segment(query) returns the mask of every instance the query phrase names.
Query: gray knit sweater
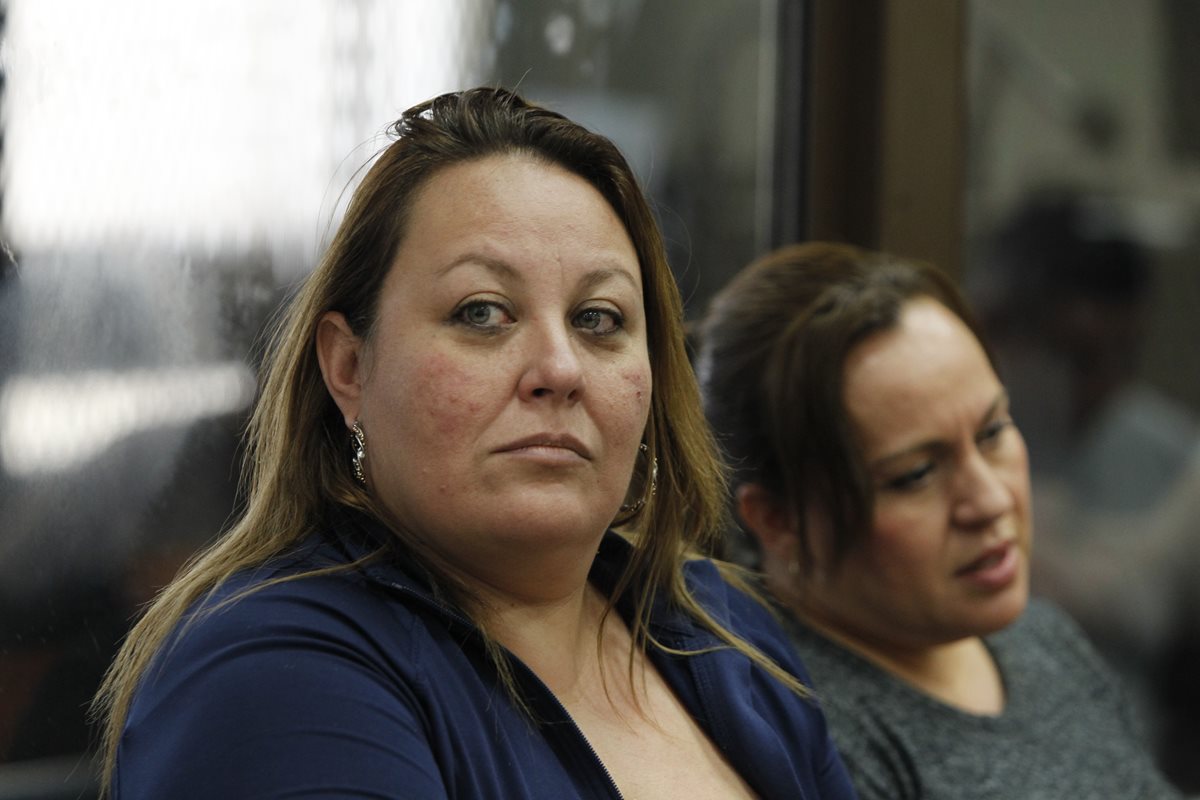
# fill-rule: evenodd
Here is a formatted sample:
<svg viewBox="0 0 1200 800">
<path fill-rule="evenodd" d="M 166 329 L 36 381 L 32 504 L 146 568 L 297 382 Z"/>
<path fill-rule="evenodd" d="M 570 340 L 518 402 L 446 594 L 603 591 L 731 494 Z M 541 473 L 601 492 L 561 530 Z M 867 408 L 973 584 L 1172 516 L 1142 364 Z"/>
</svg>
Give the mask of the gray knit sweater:
<svg viewBox="0 0 1200 800">
<path fill-rule="evenodd" d="M 1181 797 L 1160 775 L 1142 742 L 1117 683 L 1073 623 L 1053 607 L 1033 601 L 1018 622 L 986 640 L 1005 682 L 1006 708 L 999 717 L 978 716 L 949 707 L 800 624 L 793 629 L 797 644 L 827 715 L 830 727 L 862 800 L 1154 800 Z"/>
</svg>

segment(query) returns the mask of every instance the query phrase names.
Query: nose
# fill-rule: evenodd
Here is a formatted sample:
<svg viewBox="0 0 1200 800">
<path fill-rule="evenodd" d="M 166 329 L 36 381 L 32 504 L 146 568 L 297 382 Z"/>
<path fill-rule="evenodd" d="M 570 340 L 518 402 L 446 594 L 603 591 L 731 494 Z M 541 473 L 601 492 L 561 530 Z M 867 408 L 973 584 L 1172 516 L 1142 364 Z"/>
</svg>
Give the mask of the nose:
<svg viewBox="0 0 1200 800">
<path fill-rule="evenodd" d="M 953 516 L 955 522 L 959 527 L 969 530 L 983 530 L 1015 507 L 1015 499 L 1013 491 L 1006 481 L 1003 472 L 976 449 L 960 467 L 955 477 Z"/>
<path fill-rule="evenodd" d="M 555 400 L 567 402 L 577 401 L 582 394 L 585 375 L 576 344 L 571 334 L 563 325 L 549 324 L 527 327 L 520 346 L 524 349 L 523 368 L 518 387 L 518 393 L 524 400 Z"/>
</svg>

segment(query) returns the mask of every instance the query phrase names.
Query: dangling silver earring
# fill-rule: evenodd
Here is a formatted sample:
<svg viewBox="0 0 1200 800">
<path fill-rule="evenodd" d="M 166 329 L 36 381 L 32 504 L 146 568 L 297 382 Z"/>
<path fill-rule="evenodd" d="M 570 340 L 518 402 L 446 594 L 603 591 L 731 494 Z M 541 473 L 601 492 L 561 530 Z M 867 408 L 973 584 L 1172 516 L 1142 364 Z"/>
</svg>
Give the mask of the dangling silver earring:
<svg viewBox="0 0 1200 800">
<path fill-rule="evenodd" d="M 620 515 L 619 519 L 621 523 L 629 521 L 643 509 L 648 499 L 655 495 L 657 486 L 657 458 L 653 457 L 650 464 L 649 477 L 649 486 L 647 491 L 633 503 L 622 504 L 619 509 Z M 648 444 L 639 443 L 639 453 L 643 456 L 647 456 L 649 452 Z"/>
<path fill-rule="evenodd" d="M 352 452 L 351 463 L 353 474 L 358 483 L 365 486 L 367 482 L 364 467 L 364 463 L 366 459 L 366 449 L 365 434 L 359 421 L 355 420 L 350 429 L 350 443 Z"/>
</svg>

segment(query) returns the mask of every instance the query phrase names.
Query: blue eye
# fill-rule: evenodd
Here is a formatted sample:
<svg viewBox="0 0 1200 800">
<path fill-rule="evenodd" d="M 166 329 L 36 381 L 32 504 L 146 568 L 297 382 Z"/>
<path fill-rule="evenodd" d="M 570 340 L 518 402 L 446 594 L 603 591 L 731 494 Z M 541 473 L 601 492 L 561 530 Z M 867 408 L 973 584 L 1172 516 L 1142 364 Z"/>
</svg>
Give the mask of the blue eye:
<svg viewBox="0 0 1200 800">
<path fill-rule="evenodd" d="M 575 327 L 582 329 L 599 336 L 609 335 L 623 328 L 624 320 L 619 313 L 610 309 L 600 308 L 589 308 L 580 312 L 573 318 L 572 323 Z"/>
<path fill-rule="evenodd" d="M 490 301 L 471 301 L 459 307 L 452 316 L 453 320 L 474 328 L 491 330 L 510 324 L 514 321 L 510 314 L 501 304 Z"/>
</svg>

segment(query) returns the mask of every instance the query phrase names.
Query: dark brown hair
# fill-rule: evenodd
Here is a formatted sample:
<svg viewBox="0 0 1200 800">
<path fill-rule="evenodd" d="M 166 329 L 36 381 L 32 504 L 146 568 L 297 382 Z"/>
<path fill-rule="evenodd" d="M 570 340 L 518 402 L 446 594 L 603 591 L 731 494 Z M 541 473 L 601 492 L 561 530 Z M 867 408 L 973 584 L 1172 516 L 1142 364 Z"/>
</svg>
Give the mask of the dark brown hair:
<svg viewBox="0 0 1200 800">
<path fill-rule="evenodd" d="M 914 297 L 931 297 L 959 316 L 978 338 L 979 329 L 959 290 L 943 272 L 928 264 L 842 244 L 813 242 L 780 248 L 749 265 L 715 296 L 700 329 L 701 343 L 697 363 L 707 415 L 732 466 L 735 484 L 757 483 L 780 501 L 798 526 L 805 565 L 811 565 L 811 546 L 806 524 L 810 510 L 822 515 L 832 531 L 832 557 L 835 563 L 867 535 L 872 521 L 874 497 L 856 434 L 845 408 L 843 393 L 844 364 L 850 351 L 869 335 L 896 326 L 903 305 Z"/>
</svg>

